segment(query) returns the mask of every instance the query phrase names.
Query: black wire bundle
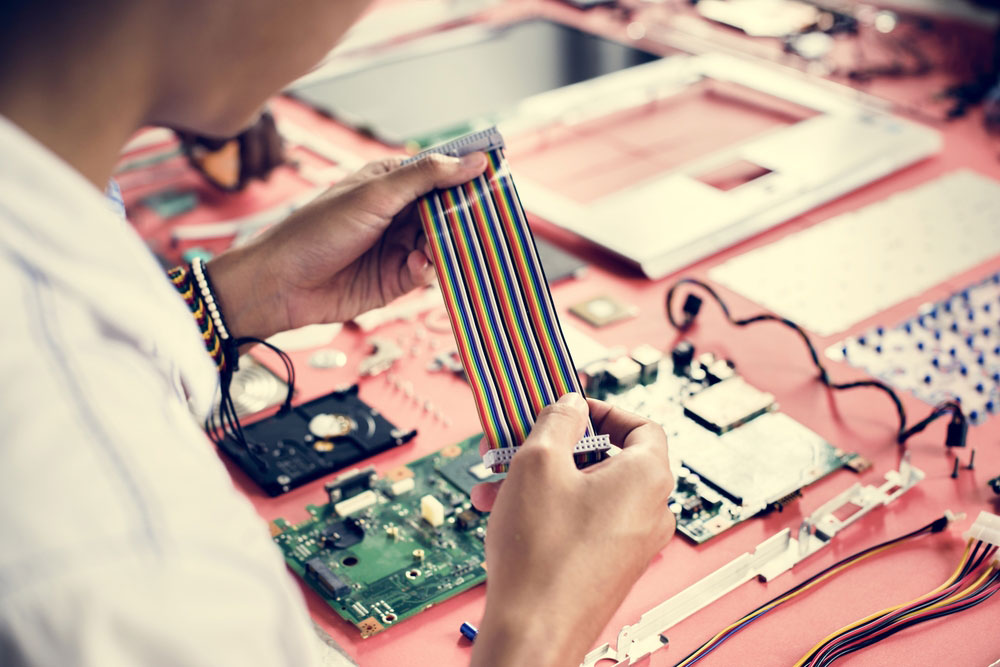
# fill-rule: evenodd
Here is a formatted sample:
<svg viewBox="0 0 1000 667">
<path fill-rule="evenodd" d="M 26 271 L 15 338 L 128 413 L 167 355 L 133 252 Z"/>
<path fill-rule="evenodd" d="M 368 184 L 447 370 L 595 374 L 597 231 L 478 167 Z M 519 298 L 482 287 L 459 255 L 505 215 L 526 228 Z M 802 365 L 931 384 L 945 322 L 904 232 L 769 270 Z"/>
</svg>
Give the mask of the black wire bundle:
<svg viewBox="0 0 1000 667">
<path fill-rule="evenodd" d="M 943 401 L 934 407 L 927 417 L 908 428 L 906 411 L 899 396 L 891 386 L 879 380 L 862 380 L 844 383 L 833 382 L 807 332 L 800 326 L 789 319 L 768 313 L 761 313 L 747 318 L 737 319 L 731 313 L 727 305 L 713 288 L 705 282 L 692 278 L 681 278 L 667 291 L 665 304 L 667 318 L 672 326 L 682 332 L 688 331 L 694 323 L 701 306 L 701 300 L 693 294 L 689 294 L 683 306 L 684 320 L 679 322 L 674 315 L 673 303 L 676 292 L 683 285 L 697 286 L 711 296 L 719 306 L 727 320 L 734 326 L 742 327 L 761 322 L 770 321 L 780 323 L 796 332 L 805 344 L 813 363 L 819 372 L 818 378 L 821 383 L 832 390 L 847 390 L 868 387 L 880 390 L 890 398 L 897 412 L 899 423 L 896 439 L 897 444 L 902 445 L 911 437 L 925 429 L 929 424 L 946 415 L 952 415 L 946 444 L 950 446 L 964 446 L 967 422 L 960 404 L 954 400 Z"/>
<path fill-rule="evenodd" d="M 278 414 L 284 413 L 290 410 L 295 386 L 295 371 L 293 362 L 286 352 L 265 340 L 253 337 L 244 337 L 236 339 L 230 339 L 225 342 L 225 364 L 220 376 L 220 401 L 217 414 L 213 408 L 205 422 L 205 429 L 212 441 L 219 445 L 228 437 L 245 449 L 252 459 L 263 471 L 266 467 L 266 463 L 261 454 L 259 445 L 248 441 L 244 433 L 231 392 L 231 387 L 234 373 L 238 370 L 239 348 L 244 345 L 261 344 L 276 353 L 285 366 L 287 382 L 287 394 Z"/>
</svg>

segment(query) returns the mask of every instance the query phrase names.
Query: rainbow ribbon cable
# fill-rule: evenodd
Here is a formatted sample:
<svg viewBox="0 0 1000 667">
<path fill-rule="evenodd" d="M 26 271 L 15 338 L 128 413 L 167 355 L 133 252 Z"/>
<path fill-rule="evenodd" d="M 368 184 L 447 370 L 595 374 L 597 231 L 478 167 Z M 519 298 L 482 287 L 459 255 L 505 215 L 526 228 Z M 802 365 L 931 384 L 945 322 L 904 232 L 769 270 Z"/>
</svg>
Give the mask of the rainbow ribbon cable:
<svg viewBox="0 0 1000 667">
<path fill-rule="evenodd" d="M 503 138 L 495 128 L 454 140 L 410 158 L 415 160 L 431 152 L 458 157 L 476 151 L 486 152 L 488 164 L 484 175 L 461 186 L 432 192 L 417 203 L 460 355 L 470 382 L 489 447 L 483 463 L 503 473 L 529 432 L 539 411 L 565 393 L 583 391 L 564 338 L 535 244 L 503 153 Z M 596 435 L 589 419 L 585 436 L 574 449 L 579 466 L 599 461 L 610 446 L 609 437 Z"/>
</svg>

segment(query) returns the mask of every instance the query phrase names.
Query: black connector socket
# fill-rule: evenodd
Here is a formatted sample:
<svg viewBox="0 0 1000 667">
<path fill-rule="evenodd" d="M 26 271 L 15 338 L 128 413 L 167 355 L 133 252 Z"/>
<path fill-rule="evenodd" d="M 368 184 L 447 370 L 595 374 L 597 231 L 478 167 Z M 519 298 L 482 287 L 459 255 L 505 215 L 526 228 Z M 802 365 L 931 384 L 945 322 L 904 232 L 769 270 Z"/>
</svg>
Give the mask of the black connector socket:
<svg viewBox="0 0 1000 667">
<path fill-rule="evenodd" d="M 1000 476 L 996 477 L 996 478 L 989 480 L 988 484 L 995 494 L 1000 495 Z"/>
<path fill-rule="evenodd" d="M 937 533 L 941 532 L 946 529 L 950 522 L 949 518 L 946 516 L 942 516 L 933 522 L 931 526 L 930 533 Z"/>
<path fill-rule="evenodd" d="M 701 298 L 692 293 L 687 295 L 682 308 L 685 318 L 685 327 L 691 326 L 700 311 L 703 301 Z"/>
<path fill-rule="evenodd" d="M 968 424 L 963 415 L 955 412 L 952 416 L 947 428 L 946 439 L 945 443 L 947 448 L 960 447 L 965 447 L 968 430 Z"/>
</svg>

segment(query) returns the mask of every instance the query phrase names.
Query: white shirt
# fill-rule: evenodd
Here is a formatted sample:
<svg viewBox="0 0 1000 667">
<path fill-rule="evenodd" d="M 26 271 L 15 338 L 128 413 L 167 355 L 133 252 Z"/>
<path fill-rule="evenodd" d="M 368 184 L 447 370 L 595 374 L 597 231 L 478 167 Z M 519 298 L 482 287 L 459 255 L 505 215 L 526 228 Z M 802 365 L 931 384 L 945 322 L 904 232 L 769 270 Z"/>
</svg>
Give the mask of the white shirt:
<svg viewBox="0 0 1000 667">
<path fill-rule="evenodd" d="M 207 413 L 217 379 L 190 313 L 137 235 L 111 212 L 103 195 L 64 162 L 5 119 L 0 122 L 0 665 L 187 666 L 314 665 L 316 642 L 300 595 L 263 523 L 246 499 L 239 494 L 191 412 Z"/>
</svg>

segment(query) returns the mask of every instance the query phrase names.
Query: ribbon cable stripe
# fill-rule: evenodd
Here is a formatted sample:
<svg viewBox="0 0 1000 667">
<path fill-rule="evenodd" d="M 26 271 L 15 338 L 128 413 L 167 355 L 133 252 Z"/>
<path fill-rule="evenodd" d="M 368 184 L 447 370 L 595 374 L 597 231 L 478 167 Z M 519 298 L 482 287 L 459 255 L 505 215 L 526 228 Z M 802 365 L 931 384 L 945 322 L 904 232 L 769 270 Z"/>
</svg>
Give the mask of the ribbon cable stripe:
<svg viewBox="0 0 1000 667">
<path fill-rule="evenodd" d="M 487 154 L 488 159 L 487 178 L 495 178 L 492 188 L 501 212 L 501 220 L 508 233 L 508 237 L 514 240 L 516 249 L 517 267 L 521 284 L 530 287 L 526 301 L 530 306 L 535 329 L 545 343 L 546 356 L 550 373 L 556 380 L 556 393 L 560 395 L 571 392 L 583 392 L 559 324 L 548 286 L 526 218 L 514 185 L 502 155 L 502 150 L 498 149 Z M 586 436 L 594 435 L 593 430 L 588 422 Z"/>
<path fill-rule="evenodd" d="M 493 438 L 502 442 L 511 438 L 505 419 L 500 415 L 498 398 L 493 383 L 488 381 L 488 365 L 481 350 L 481 342 L 468 306 L 468 300 L 458 273 L 449 236 L 442 223 L 443 217 L 439 200 L 424 198 L 418 207 L 429 239 L 433 233 L 436 242 L 429 244 L 437 270 L 444 299 L 458 344 L 458 350 L 471 385 L 475 388 L 474 395 L 482 424 L 492 447 Z"/>
<path fill-rule="evenodd" d="M 468 375 L 490 451 L 484 459 L 498 471 L 505 471 L 513 454 L 527 436 L 540 410 L 567 392 L 583 392 L 560 326 L 529 225 L 504 157 L 502 138 L 495 129 L 470 135 L 413 157 L 413 161 L 432 151 L 457 156 L 480 150 L 488 155 L 485 175 L 461 186 L 433 192 L 420 199 L 418 206 L 461 358 Z M 576 446 L 578 464 L 599 461 L 609 444 L 606 436 L 597 436 L 588 418 L 584 439 Z"/>
<path fill-rule="evenodd" d="M 516 441 L 521 442 L 526 438 L 534 417 L 530 411 L 521 378 L 517 375 L 517 370 L 506 334 L 501 322 L 494 292 L 486 275 L 475 267 L 483 267 L 484 260 L 468 218 L 469 209 L 461 189 L 454 188 L 441 193 L 448 212 L 447 218 L 465 281 L 480 298 L 474 299 L 474 316 L 481 325 L 489 363 L 499 381 L 498 388 L 506 413 L 512 422 L 512 432 Z"/>
<path fill-rule="evenodd" d="M 505 321 L 513 324 L 511 330 L 516 336 L 515 350 L 518 356 L 519 367 L 526 370 L 529 375 L 528 388 L 534 417 L 546 405 L 556 400 L 550 376 L 540 374 L 544 366 L 538 347 L 537 341 L 528 324 L 529 319 L 525 310 L 523 292 L 514 281 L 515 272 L 506 240 L 500 235 L 499 222 L 492 207 L 484 206 L 482 199 L 475 195 L 476 206 L 473 210 L 480 236 L 491 250 L 487 255 L 491 275 L 502 287 L 502 292 L 505 296 L 501 303 Z M 485 176 L 479 178 L 479 193 L 489 190 Z M 522 298 L 511 298 L 510 294 L 519 294 Z M 465 187 L 470 191 L 474 188 L 470 184 Z"/>
</svg>

